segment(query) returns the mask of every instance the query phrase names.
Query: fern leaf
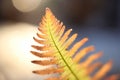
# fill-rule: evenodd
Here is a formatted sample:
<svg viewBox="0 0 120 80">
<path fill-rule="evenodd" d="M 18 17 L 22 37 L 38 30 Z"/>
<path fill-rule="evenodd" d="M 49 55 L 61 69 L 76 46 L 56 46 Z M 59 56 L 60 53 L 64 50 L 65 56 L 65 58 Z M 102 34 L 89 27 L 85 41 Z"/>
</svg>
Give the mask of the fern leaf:
<svg viewBox="0 0 120 80">
<path fill-rule="evenodd" d="M 37 74 L 44 75 L 57 73 L 60 74 L 60 75 L 56 77 L 52 77 L 45 79 L 48 80 L 98 80 L 102 79 L 107 72 L 111 69 L 112 63 L 111 61 L 110 61 L 104 65 L 98 62 L 92 65 L 90 64 L 101 56 L 101 52 L 99 52 L 88 57 L 84 62 L 80 62 L 83 57 L 88 53 L 92 51 L 94 51 L 94 46 L 89 46 L 79 51 L 79 48 L 85 44 L 88 40 L 88 38 L 84 38 L 73 45 L 73 47 L 69 49 L 69 45 L 70 47 L 71 45 L 76 38 L 77 37 L 77 33 L 76 33 L 71 36 L 69 36 L 72 30 L 72 29 L 65 31 L 65 27 L 63 24 L 63 23 L 56 19 L 56 18 L 53 14 L 49 8 L 46 8 L 46 13 L 44 17 L 43 17 L 38 29 L 39 31 L 37 34 L 37 36 L 40 38 L 38 39 L 34 37 L 33 38 L 34 40 L 40 44 L 41 44 L 44 46 L 34 45 L 31 46 L 37 50 L 38 50 L 36 53 L 36 51 L 32 51 L 30 52 L 36 56 L 43 58 L 50 57 L 50 59 L 48 60 L 35 60 L 31 62 L 40 65 L 46 66 L 47 65 L 56 65 L 49 68 L 47 68 L 43 70 L 37 70 L 32 72 Z M 98 72 L 92 76 L 89 75 L 97 68 L 97 67 L 102 68 L 98 70 Z M 119 78 L 118 77 L 115 76 L 115 79 Z M 74 55 L 76 56 L 73 56 Z M 103 67 L 100 67 L 101 66 Z"/>
</svg>

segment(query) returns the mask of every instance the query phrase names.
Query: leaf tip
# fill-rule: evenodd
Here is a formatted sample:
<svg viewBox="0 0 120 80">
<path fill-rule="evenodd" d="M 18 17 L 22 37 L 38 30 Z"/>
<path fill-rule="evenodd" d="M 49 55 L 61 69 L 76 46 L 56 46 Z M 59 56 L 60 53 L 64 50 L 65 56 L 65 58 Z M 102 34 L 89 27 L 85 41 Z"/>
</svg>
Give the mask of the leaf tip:
<svg viewBox="0 0 120 80">
<path fill-rule="evenodd" d="M 86 37 L 85 36 L 84 41 L 88 41 L 88 38 Z"/>
<path fill-rule="evenodd" d="M 38 73 L 36 71 L 32 71 L 32 73 Z"/>
<path fill-rule="evenodd" d="M 52 13 L 50 9 L 50 8 L 47 7 L 46 9 L 46 13 L 51 14 Z"/>
<path fill-rule="evenodd" d="M 46 6 L 46 11 L 49 10 L 51 10 L 47 7 Z"/>
</svg>

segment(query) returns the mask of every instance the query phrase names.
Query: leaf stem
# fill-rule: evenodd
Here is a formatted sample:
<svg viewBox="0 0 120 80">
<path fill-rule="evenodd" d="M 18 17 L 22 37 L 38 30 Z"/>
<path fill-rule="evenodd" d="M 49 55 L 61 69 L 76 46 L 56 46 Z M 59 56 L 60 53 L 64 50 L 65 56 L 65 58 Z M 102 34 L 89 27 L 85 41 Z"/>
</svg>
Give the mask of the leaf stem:
<svg viewBox="0 0 120 80">
<path fill-rule="evenodd" d="M 62 59 L 70 71 L 76 79 L 76 80 L 80 80 L 79 79 L 71 68 L 63 56 L 61 52 L 56 44 L 56 43 L 50 29 L 49 25 L 48 25 L 50 36 L 54 44 L 60 55 Z"/>
</svg>

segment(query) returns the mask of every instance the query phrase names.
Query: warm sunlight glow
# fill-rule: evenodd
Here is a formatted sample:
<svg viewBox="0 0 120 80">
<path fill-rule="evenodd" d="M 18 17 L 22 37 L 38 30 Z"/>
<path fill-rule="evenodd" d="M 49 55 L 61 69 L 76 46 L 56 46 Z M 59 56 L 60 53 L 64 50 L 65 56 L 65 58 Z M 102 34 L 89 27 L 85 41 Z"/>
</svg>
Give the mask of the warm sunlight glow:
<svg viewBox="0 0 120 80">
<path fill-rule="evenodd" d="M 44 67 L 32 64 L 31 61 L 36 59 L 36 58 L 40 59 L 38 57 L 34 56 L 30 53 L 30 50 L 32 50 L 31 45 L 32 44 L 36 44 L 33 39 L 34 38 L 32 38 L 35 34 L 36 36 L 37 28 L 36 26 L 24 23 L 19 23 L 15 24 L 9 24 L 2 26 L 0 26 L 0 38 L 1 36 L 0 41 L 0 79 L 4 80 L 4 76 L 6 80 L 39 80 L 43 79 L 44 75 L 43 77 L 41 77 L 37 75 L 35 75 L 32 73 L 33 69 L 42 69 L 46 67 Z"/>
</svg>

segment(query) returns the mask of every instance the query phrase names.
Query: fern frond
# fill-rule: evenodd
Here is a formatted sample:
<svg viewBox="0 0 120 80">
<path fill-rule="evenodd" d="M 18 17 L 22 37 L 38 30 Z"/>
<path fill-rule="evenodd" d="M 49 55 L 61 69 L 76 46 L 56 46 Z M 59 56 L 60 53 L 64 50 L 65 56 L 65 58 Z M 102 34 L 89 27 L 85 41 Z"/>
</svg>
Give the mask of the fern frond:
<svg viewBox="0 0 120 80">
<path fill-rule="evenodd" d="M 71 49 L 70 47 L 73 42 L 76 38 L 77 37 L 77 33 L 76 33 L 71 36 L 69 36 L 72 30 L 72 29 L 65 31 L 65 27 L 63 24 L 63 23 L 56 19 L 56 18 L 53 14 L 49 8 L 46 8 L 46 13 L 44 17 L 43 17 L 38 29 L 39 31 L 37 34 L 37 35 L 40 39 L 33 37 L 34 40 L 40 44 L 42 44 L 42 46 L 37 45 L 33 45 L 31 46 L 37 50 L 38 50 L 36 53 L 36 51 L 32 51 L 30 52 L 36 56 L 43 58 L 50 57 L 50 59 L 48 60 L 35 60 L 31 62 L 33 63 L 45 66 L 48 65 L 56 65 L 49 68 L 47 68 L 43 70 L 37 70 L 32 72 L 37 74 L 44 75 L 50 74 L 59 73 L 60 75 L 56 77 L 52 77 L 45 79 L 48 80 L 98 80 L 102 79 L 103 76 L 111 69 L 112 63 L 111 61 L 108 62 L 104 65 L 103 65 L 99 62 L 92 65 L 90 64 L 94 61 L 100 57 L 101 57 L 102 52 L 99 52 L 88 57 L 85 61 L 81 62 L 80 62 L 83 57 L 88 53 L 94 51 L 94 46 L 90 46 L 86 47 L 79 51 L 79 50 L 88 40 L 88 38 L 84 38 L 73 45 L 73 46 Z M 98 67 L 101 68 L 92 76 L 89 75 Z M 117 78 L 116 76 L 115 78 Z"/>
</svg>

